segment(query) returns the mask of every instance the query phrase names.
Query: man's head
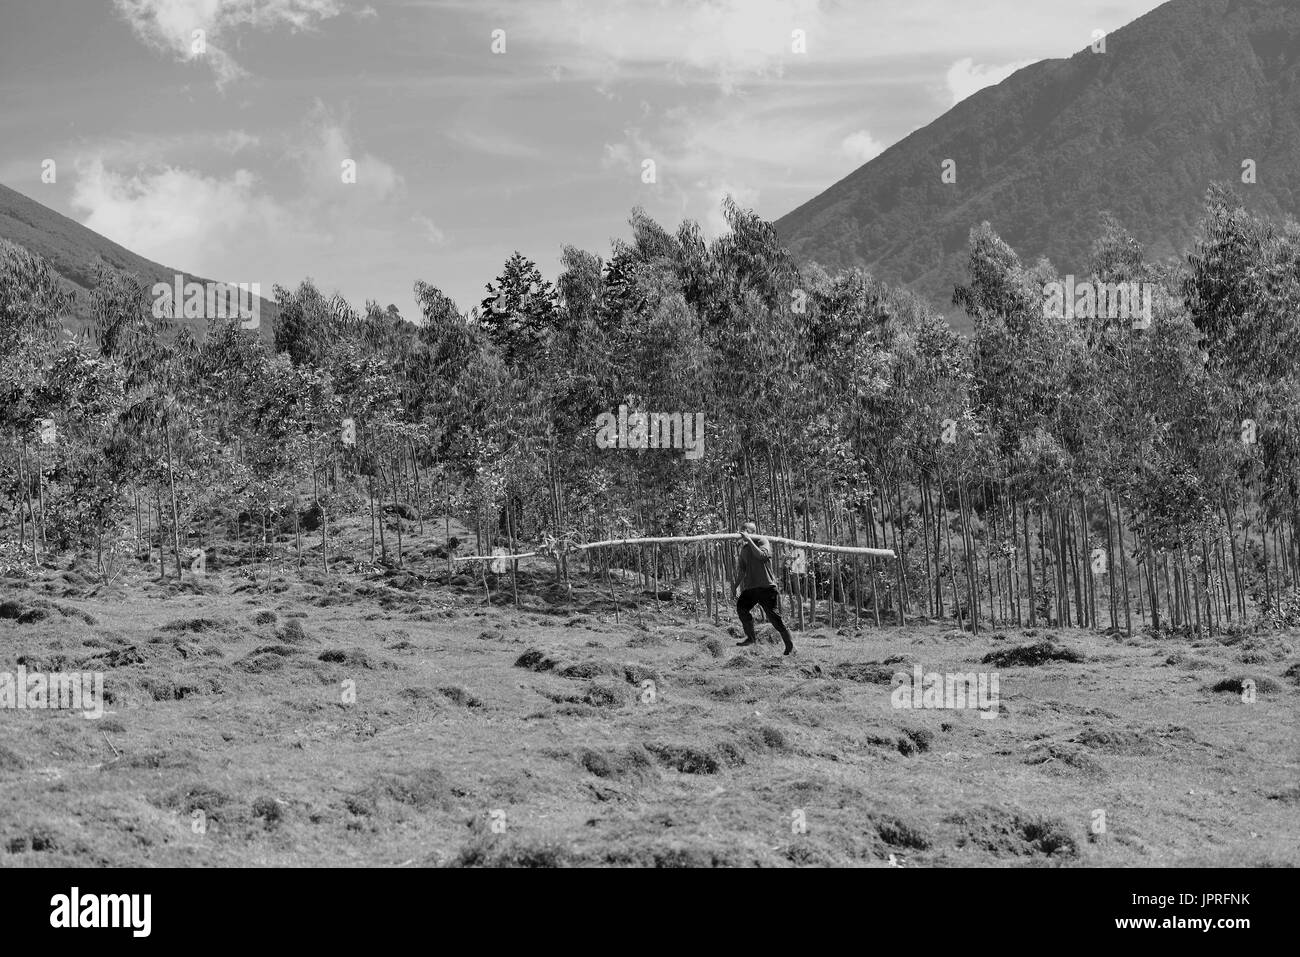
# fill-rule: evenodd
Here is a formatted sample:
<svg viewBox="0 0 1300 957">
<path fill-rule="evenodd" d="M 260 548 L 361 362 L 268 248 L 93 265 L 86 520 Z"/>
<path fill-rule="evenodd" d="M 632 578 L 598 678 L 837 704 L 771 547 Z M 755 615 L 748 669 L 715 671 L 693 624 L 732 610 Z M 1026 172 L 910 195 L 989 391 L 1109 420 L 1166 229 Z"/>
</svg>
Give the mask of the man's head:
<svg viewBox="0 0 1300 957">
<path fill-rule="evenodd" d="M 756 535 L 758 530 L 756 524 L 752 521 L 745 521 L 742 526 L 742 531 L 751 535 Z"/>
</svg>

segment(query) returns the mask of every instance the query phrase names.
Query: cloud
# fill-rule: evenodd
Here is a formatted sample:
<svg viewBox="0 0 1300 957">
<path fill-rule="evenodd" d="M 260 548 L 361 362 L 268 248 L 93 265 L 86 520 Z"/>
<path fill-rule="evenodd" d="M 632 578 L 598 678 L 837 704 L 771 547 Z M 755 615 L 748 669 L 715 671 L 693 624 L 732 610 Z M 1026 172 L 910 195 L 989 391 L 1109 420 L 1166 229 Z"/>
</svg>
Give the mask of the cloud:
<svg viewBox="0 0 1300 957">
<path fill-rule="evenodd" d="M 976 65 L 972 58 L 966 57 L 952 64 L 945 77 L 953 106 L 986 87 L 998 84 L 1020 69 L 1039 61 L 1035 59 L 1022 60 L 1002 65 Z"/>
<path fill-rule="evenodd" d="M 626 75 L 627 67 L 649 68 L 666 79 L 674 75 L 684 82 L 703 78 L 729 92 L 749 77 L 780 75 L 786 61 L 796 56 L 792 50 L 792 31 L 805 30 L 810 48 L 825 21 L 821 0 L 557 0 L 530 0 L 525 4 L 502 0 L 483 0 L 471 7 L 530 45 L 545 48 L 552 59 L 552 77 L 578 75 L 605 85 Z"/>
<path fill-rule="evenodd" d="M 148 258 L 183 269 L 213 270 L 219 262 L 208 254 L 214 248 L 238 246 L 250 237 L 283 236 L 292 230 L 292 215 L 258 188 L 256 176 L 242 169 L 227 178 L 215 177 L 188 170 L 165 166 L 128 176 L 109 171 L 99 159 L 78 166 L 78 176 L 71 199 L 72 208 L 86 213 L 83 225 Z M 221 277 L 233 281 L 262 281 L 257 277 Z"/>
<path fill-rule="evenodd" d="M 412 222 L 419 228 L 421 233 L 430 244 L 441 247 L 446 241 L 446 235 L 429 217 L 418 214 L 412 218 Z"/>
<path fill-rule="evenodd" d="M 501 131 L 489 130 L 456 129 L 448 132 L 447 136 L 454 142 L 473 151 L 499 157 L 529 159 L 543 156 L 542 151 L 536 147 L 523 142 Z"/>
<path fill-rule="evenodd" d="M 656 150 L 637 128 L 629 128 L 624 131 L 624 138 L 621 142 L 603 144 L 601 163 L 602 169 L 641 177 L 643 162 L 647 159 L 655 160 L 656 169 L 666 162 L 675 166 L 672 159 L 661 150 Z"/>
<path fill-rule="evenodd" d="M 394 211 L 404 197 L 404 181 L 393 165 L 361 149 L 347 124 L 318 102 L 301 123 L 266 142 L 241 131 L 155 138 L 152 145 L 171 143 L 178 152 L 144 157 L 109 140 L 99 154 L 83 150 L 75 165 L 77 176 L 69 202 L 85 226 L 150 259 L 220 280 L 261 282 L 266 289 L 274 279 L 256 273 L 272 262 L 283 277 L 310 275 L 325 261 L 340 275 L 338 256 L 357 261 L 381 255 L 381 249 L 420 235 L 432 242 L 442 242 L 443 232 L 429 220 L 411 220 L 409 210 Z M 223 175 L 194 169 L 180 155 L 202 140 L 231 154 L 257 149 L 259 161 L 278 153 L 291 164 L 279 163 L 275 184 L 242 167 Z M 357 162 L 356 183 L 343 182 L 341 162 L 347 158 Z M 406 230 L 393 230 L 393 223 L 412 222 Z"/>
<path fill-rule="evenodd" d="M 198 129 L 171 133 L 141 133 L 128 137 L 107 137 L 88 142 L 74 142 L 65 150 L 78 163 L 86 164 L 98 161 L 107 167 L 136 166 L 148 166 L 163 162 L 178 163 L 185 159 L 202 160 L 210 158 L 214 152 L 232 157 L 254 151 L 263 144 L 261 137 L 241 129 L 220 130 Z"/>
<path fill-rule="evenodd" d="M 114 0 L 114 5 L 140 40 L 153 48 L 187 62 L 201 60 L 211 68 L 220 87 L 247 74 L 218 41 L 239 29 L 267 30 L 282 26 L 298 31 L 310 29 L 322 21 L 339 15 L 342 11 L 339 0 Z"/>
<path fill-rule="evenodd" d="M 877 140 L 867 130 L 859 130 L 845 137 L 840 144 L 841 152 L 852 160 L 860 164 L 865 163 L 879 155 L 885 149 L 885 145 Z"/>
<path fill-rule="evenodd" d="M 369 205 L 377 205 L 394 196 L 404 185 L 404 180 L 392 164 L 360 148 L 346 117 L 338 117 L 318 99 L 287 146 L 288 155 L 301 169 L 309 193 L 318 199 L 332 201 L 338 199 L 340 186 L 350 192 L 351 198 Z M 356 164 L 356 183 L 343 183 L 343 163 L 349 160 Z"/>
<path fill-rule="evenodd" d="M 711 183 L 704 182 L 697 184 L 702 193 L 703 200 L 709 205 L 701 225 L 702 232 L 709 238 L 714 238 L 730 232 L 730 227 L 725 218 L 722 208 L 723 201 L 729 195 L 741 209 L 752 209 L 758 205 L 760 193 L 758 189 L 726 181 Z"/>
</svg>

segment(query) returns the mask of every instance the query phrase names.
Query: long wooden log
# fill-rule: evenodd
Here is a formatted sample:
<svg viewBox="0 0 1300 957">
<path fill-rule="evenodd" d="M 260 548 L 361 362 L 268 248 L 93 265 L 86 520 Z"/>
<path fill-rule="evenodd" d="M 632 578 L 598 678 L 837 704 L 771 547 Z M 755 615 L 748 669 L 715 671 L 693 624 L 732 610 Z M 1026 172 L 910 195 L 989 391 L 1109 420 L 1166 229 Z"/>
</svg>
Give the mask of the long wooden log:
<svg viewBox="0 0 1300 957">
<path fill-rule="evenodd" d="M 571 546 L 575 552 L 605 547 L 614 547 L 626 545 L 684 543 L 726 540 L 738 540 L 742 537 L 738 533 L 718 533 L 703 535 L 615 539 Z M 854 554 L 893 559 L 896 553 L 890 549 L 835 545 L 807 542 L 776 536 L 754 536 L 772 542 L 778 542 L 795 547 L 846 554 Z M 513 561 L 535 556 L 540 553 L 535 551 L 513 555 L 483 555 L 456 557 L 454 561 L 497 560 Z"/>
</svg>

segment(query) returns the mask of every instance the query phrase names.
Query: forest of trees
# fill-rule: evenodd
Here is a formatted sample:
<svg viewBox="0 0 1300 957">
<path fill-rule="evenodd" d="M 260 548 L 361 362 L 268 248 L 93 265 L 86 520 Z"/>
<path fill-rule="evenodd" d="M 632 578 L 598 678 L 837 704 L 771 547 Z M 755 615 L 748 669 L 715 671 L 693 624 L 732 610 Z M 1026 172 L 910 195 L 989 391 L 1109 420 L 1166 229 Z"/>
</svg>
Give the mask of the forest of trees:
<svg viewBox="0 0 1300 957">
<path fill-rule="evenodd" d="M 815 553 L 798 575 L 782 554 L 784 589 L 799 623 L 944 619 L 974 630 L 1010 623 L 1203 633 L 1300 622 L 1295 586 L 1300 559 L 1300 227 L 1253 216 L 1230 191 L 1215 187 L 1185 262 L 1152 263 L 1119 224 L 1105 217 L 1088 262 L 1067 270 L 1083 280 L 1156 284 L 1151 327 L 1044 316 L 1043 287 L 1061 277 L 1050 262 L 1025 264 L 986 224 L 970 232 L 968 281 L 953 297 L 975 322 L 969 339 L 915 297 L 853 270 L 834 275 L 791 260 L 768 223 L 728 202 L 729 233 L 709 243 L 691 221 L 672 234 L 638 211 L 607 259 L 568 246 L 553 286 L 526 257 L 515 253 L 468 317 L 435 287 L 417 281 L 418 323 L 372 303 L 362 313 L 309 282 L 275 292 L 279 310 L 272 348 L 233 322 L 213 323 L 199 342 L 171 320 L 154 318 L 145 286 L 106 271 L 91 295 L 92 332 L 76 338 L 61 329 L 67 302 L 47 264 L 16 245 L 0 243 L 0 564 L 13 571 L 79 553 L 107 580 L 141 559 L 165 578 L 186 579 L 191 548 L 204 548 L 209 569 L 328 568 L 338 558 L 331 531 L 345 519 L 370 521 L 370 563 L 380 569 L 410 567 L 402 525 L 451 514 L 477 532 L 476 553 L 547 545 L 555 576 L 609 582 L 609 567 L 635 569 L 657 597 L 673 592 L 714 614 L 730 571 L 732 545 L 632 546 L 572 556 L 561 545 L 604 538 L 732 531 L 752 516 L 765 532 L 808 540 L 894 549 L 898 562 Z M 670 450 L 599 450 L 595 417 L 619 407 L 705 413 L 707 453 L 696 462 Z M 475 565 L 424 562 L 428 580 L 454 580 Z"/>
</svg>

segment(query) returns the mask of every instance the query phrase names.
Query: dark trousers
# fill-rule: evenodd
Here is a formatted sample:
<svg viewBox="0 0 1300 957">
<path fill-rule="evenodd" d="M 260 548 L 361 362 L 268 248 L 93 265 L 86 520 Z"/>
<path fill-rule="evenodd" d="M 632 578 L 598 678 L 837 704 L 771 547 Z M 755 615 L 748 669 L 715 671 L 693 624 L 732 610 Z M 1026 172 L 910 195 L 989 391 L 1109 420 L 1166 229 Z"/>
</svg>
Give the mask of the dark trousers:
<svg viewBox="0 0 1300 957">
<path fill-rule="evenodd" d="M 793 644 L 790 634 L 780 614 L 779 605 L 779 595 L 776 587 L 769 586 L 748 589 L 741 592 L 737 604 L 737 612 L 747 639 L 755 640 L 754 624 L 751 609 L 756 605 L 761 606 L 767 618 L 777 630 L 788 648 Z"/>
</svg>

